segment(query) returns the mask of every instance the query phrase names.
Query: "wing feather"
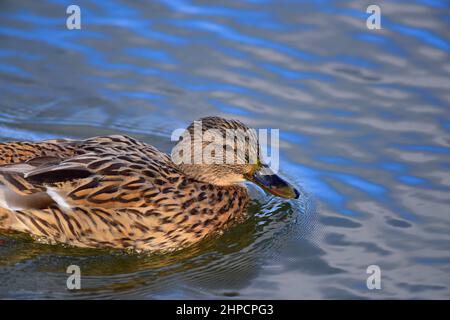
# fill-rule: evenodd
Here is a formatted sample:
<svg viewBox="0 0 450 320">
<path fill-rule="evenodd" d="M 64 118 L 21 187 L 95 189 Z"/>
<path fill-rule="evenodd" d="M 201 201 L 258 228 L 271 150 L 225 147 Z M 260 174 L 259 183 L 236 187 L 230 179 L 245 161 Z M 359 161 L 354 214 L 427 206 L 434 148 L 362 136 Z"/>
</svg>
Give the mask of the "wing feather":
<svg viewBox="0 0 450 320">
<path fill-rule="evenodd" d="M 126 208 L 139 207 L 146 204 L 151 206 L 152 198 L 161 193 L 168 181 L 178 174 L 167 155 L 150 146 L 124 136 L 108 136 L 88 139 L 83 142 L 77 141 L 52 141 L 53 144 L 61 143 L 60 148 L 78 146 L 74 156 L 44 155 L 28 158 L 24 162 L 7 164 L 0 167 L 0 184 L 3 188 L 4 199 L 14 199 L 14 208 L 30 208 L 34 198 L 40 195 L 41 200 L 36 202 L 36 210 L 51 205 L 60 205 L 64 210 L 77 206 L 111 208 Z M 0 207 L 8 207 L 1 204 Z"/>
</svg>

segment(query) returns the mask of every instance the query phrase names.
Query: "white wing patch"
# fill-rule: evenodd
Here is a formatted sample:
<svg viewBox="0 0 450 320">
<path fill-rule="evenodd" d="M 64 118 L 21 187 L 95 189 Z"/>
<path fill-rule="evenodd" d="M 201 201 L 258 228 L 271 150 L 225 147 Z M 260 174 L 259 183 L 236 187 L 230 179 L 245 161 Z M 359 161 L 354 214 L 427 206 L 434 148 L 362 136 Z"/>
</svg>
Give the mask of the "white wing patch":
<svg viewBox="0 0 450 320">
<path fill-rule="evenodd" d="M 47 188 L 47 194 L 52 198 L 54 202 L 56 202 L 61 209 L 65 211 L 69 211 L 71 210 L 71 206 L 67 203 L 60 191 L 56 190 L 58 189 L 51 188 Z"/>
<path fill-rule="evenodd" d="M 0 207 L 9 210 L 13 210 L 8 203 L 7 199 L 7 195 L 6 195 L 8 190 L 7 188 L 1 185 L 0 186 Z"/>
</svg>

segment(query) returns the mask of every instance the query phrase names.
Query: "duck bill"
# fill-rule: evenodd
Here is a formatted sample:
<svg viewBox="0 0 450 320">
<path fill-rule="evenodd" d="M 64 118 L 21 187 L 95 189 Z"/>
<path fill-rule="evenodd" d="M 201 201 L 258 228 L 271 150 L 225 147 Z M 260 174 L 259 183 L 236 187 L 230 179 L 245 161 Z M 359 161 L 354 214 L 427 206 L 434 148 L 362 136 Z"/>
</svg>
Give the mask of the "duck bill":
<svg viewBox="0 0 450 320">
<path fill-rule="evenodd" d="M 276 196 L 284 198 L 291 198 L 296 199 L 299 197 L 299 193 L 293 186 L 277 175 L 266 165 L 262 165 L 259 169 L 247 177 L 248 180 L 254 183 L 259 186 L 266 191 Z"/>
</svg>

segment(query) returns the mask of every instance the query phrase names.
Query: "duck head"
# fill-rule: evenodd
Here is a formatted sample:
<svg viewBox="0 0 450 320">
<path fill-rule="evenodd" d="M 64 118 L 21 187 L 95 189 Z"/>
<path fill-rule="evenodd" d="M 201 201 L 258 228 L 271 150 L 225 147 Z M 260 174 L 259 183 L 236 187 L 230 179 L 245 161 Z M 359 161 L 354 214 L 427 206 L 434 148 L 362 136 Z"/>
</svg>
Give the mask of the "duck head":
<svg viewBox="0 0 450 320">
<path fill-rule="evenodd" d="M 178 165 L 185 175 L 196 180 L 222 186 L 226 186 L 249 181 L 259 186 L 266 191 L 274 195 L 285 198 L 299 198 L 299 192 L 290 184 L 278 175 L 266 164 L 261 160 L 259 140 L 256 131 L 237 120 L 231 120 L 218 117 L 205 117 L 193 122 L 179 137 L 177 145 L 173 148 L 171 156 L 174 163 Z"/>
</svg>

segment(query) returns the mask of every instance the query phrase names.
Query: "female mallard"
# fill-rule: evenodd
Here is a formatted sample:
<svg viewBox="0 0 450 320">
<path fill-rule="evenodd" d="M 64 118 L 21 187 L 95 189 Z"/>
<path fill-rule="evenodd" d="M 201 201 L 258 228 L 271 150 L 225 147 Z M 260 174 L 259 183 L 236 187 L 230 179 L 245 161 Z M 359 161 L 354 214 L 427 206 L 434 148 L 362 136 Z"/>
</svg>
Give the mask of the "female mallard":
<svg viewBox="0 0 450 320">
<path fill-rule="evenodd" d="M 245 180 L 250 180 L 273 194 L 288 198 L 298 198 L 298 192 L 286 182 L 269 171 L 268 167 L 260 163 L 258 142 L 253 134 L 244 141 L 255 140 L 256 144 L 257 162 L 251 163 L 247 154 L 239 153 L 240 143 L 233 143 L 231 148 L 233 155 L 242 162 L 212 163 L 180 162 L 176 164 L 170 157 L 152 146 L 123 135 L 114 135 L 81 140 L 49 140 L 41 142 L 15 142 L 0 144 L 0 229 L 24 232 L 51 243 L 64 243 L 81 247 L 102 247 L 144 250 L 161 250 L 178 248 L 198 241 L 210 234 L 223 230 L 229 223 L 242 217 L 249 198 L 246 188 L 240 184 Z M 213 117 L 200 119 L 202 133 L 214 128 L 213 135 L 222 135 L 229 129 L 248 131 L 248 127 L 239 121 Z M 191 143 L 193 139 L 182 138 L 173 150 L 192 151 L 192 159 L 196 153 Z M 185 132 L 196 136 L 193 123 Z M 220 144 L 220 148 L 227 150 L 231 145 Z M 207 146 L 203 142 L 199 150 L 203 151 Z"/>
</svg>

